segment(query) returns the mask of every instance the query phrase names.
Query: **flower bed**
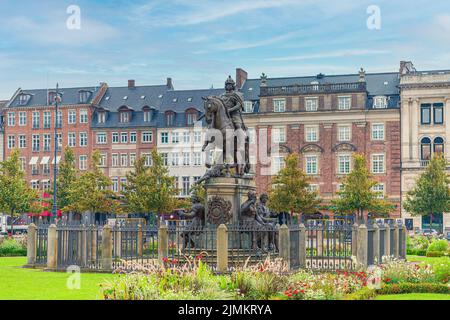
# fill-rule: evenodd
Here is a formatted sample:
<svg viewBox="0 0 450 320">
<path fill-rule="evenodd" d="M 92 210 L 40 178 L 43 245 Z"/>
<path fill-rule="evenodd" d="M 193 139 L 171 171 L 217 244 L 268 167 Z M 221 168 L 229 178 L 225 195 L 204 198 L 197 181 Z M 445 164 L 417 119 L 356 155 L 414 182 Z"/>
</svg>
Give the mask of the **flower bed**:
<svg viewBox="0 0 450 320">
<path fill-rule="evenodd" d="M 26 256 L 27 252 L 26 243 L 26 238 L 22 237 L 15 238 L 9 237 L 11 238 L 5 238 L 0 244 L 0 257 L 7 257 Z"/>
</svg>

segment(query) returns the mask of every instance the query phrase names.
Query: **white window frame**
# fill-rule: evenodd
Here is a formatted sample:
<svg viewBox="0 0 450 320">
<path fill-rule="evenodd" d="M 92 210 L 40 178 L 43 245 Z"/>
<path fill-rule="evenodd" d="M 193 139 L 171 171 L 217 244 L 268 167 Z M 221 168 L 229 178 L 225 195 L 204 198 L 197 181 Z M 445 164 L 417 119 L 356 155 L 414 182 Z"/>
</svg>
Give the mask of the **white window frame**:
<svg viewBox="0 0 450 320">
<path fill-rule="evenodd" d="M 76 124 L 77 114 L 76 115 L 76 110 L 68 110 L 68 124 Z"/>
<path fill-rule="evenodd" d="M 318 97 L 305 97 L 305 111 L 309 112 L 313 112 L 318 110 L 319 101 Z"/>
<path fill-rule="evenodd" d="M 378 183 L 372 187 L 372 191 L 375 192 L 379 193 L 377 197 L 377 198 L 382 199 L 385 197 L 385 184 L 383 183 Z"/>
<path fill-rule="evenodd" d="M 27 122 L 27 115 L 25 111 L 21 111 L 20 113 L 19 111 L 19 126 L 26 126 Z"/>
<path fill-rule="evenodd" d="M 169 132 L 161 132 L 161 144 L 168 144 L 169 142 Z"/>
<path fill-rule="evenodd" d="M 285 143 L 286 141 L 286 127 L 282 127 L 278 126 L 272 128 L 272 142 L 275 143 Z"/>
<path fill-rule="evenodd" d="M 385 96 L 375 96 L 373 99 L 373 108 L 376 109 L 386 109 L 387 107 L 387 97 Z"/>
<path fill-rule="evenodd" d="M 80 132 L 79 135 L 79 141 L 80 147 L 87 147 L 88 145 L 88 136 L 87 132 Z"/>
<path fill-rule="evenodd" d="M 384 174 L 386 171 L 386 157 L 384 153 L 377 153 L 371 155 L 371 172 L 374 174 Z M 381 166 L 380 168 L 380 161 L 379 159 L 375 160 L 376 157 L 382 157 Z M 378 163 L 377 164 L 377 165 L 374 164 Z"/>
<path fill-rule="evenodd" d="M 81 124 L 84 123 L 88 123 L 88 110 L 86 109 L 81 109 L 79 113 L 79 121 Z"/>
<path fill-rule="evenodd" d="M 87 155 L 80 155 L 79 158 L 79 170 L 83 170 L 81 171 L 87 170 Z"/>
<path fill-rule="evenodd" d="M 96 143 L 99 144 L 106 144 L 107 142 L 107 133 L 105 132 L 97 132 L 96 135 Z"/>
<path fill-rule="evenodd" d="M 311 155 L 305 155 L 305 173 L 308 175 L 317 175 L 319 171 L 319 160 L 317 155 L 313 155 L 309 154 Z M 315 163 L 315 167 L 311 166 Z M 310 161 L 313 160 L 315 161 Z"/>
<path fill-rule="evenodd" d="M 338 96 L 338 110 L 350 110 L 352 107 L 352 97 L 350 96 Z"/>
<path fill-rule="evenodd" d="M 128 142 L 128 132 L 121 132 L 120 135 L 120 143 L 123 144 L 127 144 Z"/>
<path fill-rule="evenodd" d="M 15 112 L 8 112 L 7 115 L 7 123 L 9 127 L 11 127 L 15 126 Z"/>
<path fill-rule="evenodd" d="M 76 133 L 74 132 L 69 132 L 68 135 L 68 146 L 72 148 L 75 147 L 76 147 Z"/>
<path fill-rule="evenodd" d="M 337 171 L 339 175 L 346 175 L 350 173 L 352 169 L 352 158 L 351 154 L 338 154 L 337 157 Z M 344 157 L 346 161 L 344 162 L 342 162 L 341 161 Z M 341 162 L 343 165 L 345 162 L 345 166 L 341 166 Z M 347 166 L 348 163 L 348 168 Z"/>
<path fill-rule="evenodd" d="M 305 142 L 318 142 L 319 140 L 319 127 L 317 126 L 305 126 Z M 314 133 L 313 133 L 315 137 L 313 140 L 310 135 L 312 132 L 310 131 L 308 131 L 312 129 L 313 129 Z"/>
<path fill-rule="evenodd" d="M 352 126 L 350 125 L 338 125 L 338 129 L 337 127 L 338 132 L 337 137 L 339 142 L 348 142 L 352 140 Z M 342 136 L 341 132 L 343 132 L 340 130 L 345 128 L 348 128 L 348 136 L 347 138 Z"/>
<path fill-rule="evenodd" d="M 286 99 L 284 98 L 276 98 L 278 99 L 273 99 L 273 112 L 285 112 L 286 108 Z"/>
<path fill-rule="evenodd" d="M 153 132 L 151 131 L 143 131 L 141 135 L 142 144 L 143 143 L 152 143 L 153 139 Z"/>
<path fill-rule="evenodd" d="M 385 139 L 385 124 L 383 123 L 373 123 L 371 127 L 371 139 L 374 141 L 384 141 Z M 381 129 L 375 129 L 376 126 L 380 126 L 382 127 L 382 131 L 379 130 Z"/>
<path fill-rule="evenodd" d="M 118 132 L 112 132 L 111 137 L 112 135 L 112 143 L 114 144 L 118 144 L 120 140 L 120 137 Z"/>
</svg>

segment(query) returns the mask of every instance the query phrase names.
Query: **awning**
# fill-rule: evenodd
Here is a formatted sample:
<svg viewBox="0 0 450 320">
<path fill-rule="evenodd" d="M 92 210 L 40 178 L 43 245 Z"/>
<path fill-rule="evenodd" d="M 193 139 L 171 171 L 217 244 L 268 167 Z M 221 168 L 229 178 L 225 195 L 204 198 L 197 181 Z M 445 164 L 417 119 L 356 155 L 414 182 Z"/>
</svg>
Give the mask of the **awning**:
<svg viewBox="0 0 450 320">
<path fill-rule="evenodd" d="M 59 164 L 60 162 L 61 156 L 58 156 L 56 159 L 56 164 Z M 52 164 L 55 164 L 55 157 L 52 162 Z"/>
<path fill-rule="evenodd" d="M 29 165 L 36 165 L 38 161 L 38 157 L 32 157 L 30 160 Z"/>
<path fill-rule="evenodd" d="M 49 163 L 50 157 L 48 156 L 46 156 L 42 158 L 40 164 L 43 165 L 47 165 Z"/>
<path fill-rule="evenodd" d="M 31 183 L 39 183 L 39 180 L 31 180 Z"/>
</svg>

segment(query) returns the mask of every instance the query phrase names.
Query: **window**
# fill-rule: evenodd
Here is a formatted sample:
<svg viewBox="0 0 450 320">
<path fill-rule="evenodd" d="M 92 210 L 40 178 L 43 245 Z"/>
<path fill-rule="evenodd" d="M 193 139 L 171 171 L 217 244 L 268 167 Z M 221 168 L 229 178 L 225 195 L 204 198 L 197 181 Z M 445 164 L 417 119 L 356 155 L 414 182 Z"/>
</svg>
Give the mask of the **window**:
<svg viewBox="0 0 450 320">
<path fill-rule="evenodd" d="M 192 112 L 187 114 L 187 125 L 189 126 L 194 124 L 197 120 L 197 114 Z"/>
<path fill-rule="evenodd" d="M 201 152 L 194 152 L 193 154 L 194 166 L 200 166 L 201 164 L 201 154 L 202 156 Z"/>
<path fill-rule="evenodd" d="M 187 144 L 190 143 L 190 133 L 189 131 L 185 131 L 184 133 L 183 131 L 183 143 Z"/>
<path fill-rule="evenodd" d="M 117 132 L 113 132 L 112 135 L 112 143 L 117 144 L 115 143 L 119 143 L 119 134 Z"/>
<path fill-rule="evenodd" d="M 375 155 L 372 155 L 372 173 L 376 174 L 385 173 L 384 162 L 385 157 L 384 154 L 379 154 Z"/>
<path fill-rule="evenodd" d="M 76 110 L 69 110 L 68 113 L 68 124 L 75 124 L 76 122 Z"/>
<path fill-rule="evenodd" d="M 118 154 L 114 153 L 113 155 L 112 153 L 112 167 L 118 167 L 119 163 Z"/>
<path fill-rule="evenodd" d="M 184 196 L 188 196 L 190 192 L 190 177 L 182 177 L 182 195 Z"/>
<path fill-rule="evenodd" d="M 50 190 L 51 186 L 50 180 L 44 180 L 43 183 L 42 188 L 43 186 L 43 190 Z"/>
<path fill-rule="evenodd" d="M 387 97 L 383 96 L 377 96 L 379 97 L 375 97 L 373 101 L 373 108 L 380 109 L 387 108 Z"/>
<path fill-rule="evenodd" d="M 129 158 L 130 162 L 130 166 L 134 166 L 135 164 L 136 158 L 136 154 L 134 153 L 130 153 L 130 160 Z"/>
<path fill-rule="evenodd" d="M 86 147 L 88 145 L 87 134 L 86 132 L 82 132 L 79 134 L 80 146 L 81 147 Z"/>
<path fill-rule="evenodd" d="M 174 166 L 178 166 L 179 164 L 179 154 L 177 152 L 173 152 L 172 155 L 172 165 Z"/>
<path fill-rule="evenodd" d="M 351 159 L 350 155 L 339 155 L 338 158 L 338 174 L 349 174 L 350 172 L 350 163 Z"/>
<path fill-rule="evenodd" d="M 441 155 L 444 151 L 444 142 L 443 138 L 439 137 L 437 137 L 434 139 L 433 152 L 436 153 L 441 153 Z"/>
<path fill-rule="evenodd" d="M 443 109 L 443 104 L 441 103 L 437 103 L 433 105 L 433 114 L 434 124 L 443 124 L 444 120 Z"/>
<path fill-rule="evenodd" d="M 105 132 L 101 132 L 96 134 L 96 140 L 97 144 L 106 144 L 107 142 L 107 136 Z"/>
<path fill-rule="evenodd" d="M 152 137 L 153 135 L 151 131 L 144 131 L 146 132 L 142 132 L 142 143 L 151 143 L 152 141 Z"/>
<path fill-rule="evenodd" d="M 431 139 L 427 137 L 423 137 L 421 141 L 421 159 L 424 160 L 430 160 L 431 158 Z"/>
<path fill-rule="evenodd" d="M 40 148 L 40 136 L 38 135 L 32 135 L 32 151 L 34 152 L 38 152 Z"/>
<path fill-rule="evenodd" d="M 39 128 L 40 122 L 40 113 L 39 111 L 36 111 L 32 112 L 32 128 L 35 129 Z"/>
<path fill-rule="evenodd" d="M 13 135 L 9 135 L 8 138 L 8 149 L 14 149 L 15 147 L 15 136 Z"/>
<path fill-rule="evenodd" d="M 145 159 L 145 161 L 144 165 L 148 167 L 152 165 L 152 161 L 151 154 L 147 153 L 142 155 L 144 156 Z"/>
<path fill-rule="evenodd" d="M 98 123 L 105 123 L 106 119 L 106 112 L 102 111 L 103 112 L 99 112 L 98 115 Z"/>
<path fill-rule="evenodd" d="M 29 95 L 25 94 L 20 94 L 19 97 L 19 105 L 26 105 L 29 99 Z"/>
<path fill-rule="evenodd" d="M 118 178 L 116 177 L 114 177 L 110 180 L 112 181 L 112 185 L 111 187 L 113 192 L 118 192 L 119 186 L 118 188 L 119 181 L 118 183 Z"/>
<path fill-rule="evenodd" d="M 341 141 L 350 141 L 351 139 L 351 131 L 350 126 L 339 126 L 338 129 L 338 140 Z"/>
<path fill-rule="evenodd" d="M 162 132 L 161 135 L 161 143 L 164 144 L 168 144 L 168 132 Z"/>
<path fill-rule="evenodd" d="M 106 167 L 107 165 L 107 154 L 104 154 L 104 153 L 100 155 L 100 162 L 99 166 L 102 167 Z"/>
<path fill-rule="evenodd" d="M 43 174 L 46 175 L 50 174 L 50 167 L 48 163 L 46 163 L 42 165 Z"/>
<path fill-rule="evenodd" d="M 121 154 L 120 156 L 121 166 L 123 167 L 127 167 L 128 165 L 128 154 Z"/>
<path fill-rule="evenodd" d="M 202 135 L 203 134 L 199 131 L 195 131 L 194 134 L 194 143 L 201 143 Z"/>
<path fill-rule="evenodd" d="M 87 103 L 88 100 L 91 93 L 88 91 L 79 91 L 78 95 L 79 97 L 79 103 Z"/>
<path fill-rule="evenodd" d="M 318 127 L 316 126 L 306 126 L 305 129 L 306 127 L 305 141 L 308 142 L 317 142 L 318 140 Z"/>
<path fill-rule="evenodd" d="M 144 110 L 143 112 L 143 116 L 144 122 L 150 122 L 151 120 L 151 111 L 149 110 Z"/>
<path fill-rule="evenodd" d="M 317 111 L 318 109 L 318 98 L 305 98 L 305 110 L 308 111 Z"/>
<path fill-rule="evenodd" d="M 62 126 L 62 111 L 59 110 L 57 113 L 56 123 L 56 127 L 59 128 L 63 127 Z"/>
<path fill-rule="evenodd" d="M 50 151 L 51 139 L 51 135 L 49 134 L 45 134 L 43 135 L 44 147 L 44 151 Z"/>
<path fill-rule="evenodd" d="M 120 136 L 121 136 L 121 143 L 128 143 L 128 133 L 126 132 L 122 132 Z"/>
<path fill-rule="evenodd" d="M 57 147 L 58 151 L 61 151 L 62 149 L 62 133 L 58 133 L 57 136 Z"/>
<path fill-rule="evenodd" d="M 172 143 L 175 144 L 179 143 L 179 133 L 177 132 L 173 132 L 172 135 Z"/>
<path fill-rule="evenodd" d="M 170 112 L 171 113 L 166 113 L 166 126 L 171 126 L 173 125 L 174 115 L 174 114 Z"/>
<path fill-rule="evenodd" d="M 25 126 L 26 124 L 26 112 L 19 112 L 19 126 Z"/>
<path fill-rule="evenodd" d="M 372 127 L 372 140 L 384 140 L 384 124 L 373 124 Z"/>
<path fill-rule="evenodd" d="M 19 135 L 19 148 L 26 148 L 26 136 L 24 135 Z"/>
<path fill-rule="evenodd" d="M 8 112 L 7 115 L 7 120 L 8 126 L 15 126 L 15 113 L 13 112 Z"/>
<path fill-rule="evenodd" d="M 429 104 L 422 104 L 421 107 L 421 124 L 431 124 L 431 105 Z"/>
<path fill-rule="evenodd" d="M 33 180 L 32 179 L 31 184 L 32 189 L 36 189 L 35 190 L 39 189 L 40 185 L 39 181 L 37 180 Z M 35 174 L 37 174 L 36 172 Z"/>
<path fill-rule="evenodd" d="M 274 99 L 273 102 L 273 111 L 276 112 L 285 112 L 286 102 L 286 100 L 284 99 Z"/>
<path fill-rule="evenodd" d="M 123 123 L 128 123 L 130 119 L 130 112 L 128 111 L 124 111 L 120 112 L 120 122 Z"/>
<path fill-rule="evenodd" d="M 68 146 L 71 147 L 75 147 L 76 145 L 76 133 L 72 132 L 69 132 L 68 135 Z M 98 135 L 97 137 L 97 144 L 98 142 Z"/>
<path fill-rule="evenodd" d="M 194 176 L 193 179 L 195 185 L 201 178 L 201 176 Z"/>
<path fill-rule="evenodd" d="M 162 159 L 163 163 L 164 166 L 168 166 L 169 162 L 168 157 L 168 153 L 162 153 L 160 154 Z"/>
<path fill-rule="evenodd" d="M 275 143 L 285 143 L 286 141 L 286 136 L 285 129 L 284 127 L 281 127 L 277 128 L 273 128 L 272 133 L 272 141 Z"/>
<path fill-rule="evenodd" d="M 244 112 L 247 113 L 252 113 L 253 111 L 253 102 L 251 101 L 244 101 Z"/>
<path fill-rule="evenodd" d="M 341 110 L 347 110 L 351 109 L 351 97 L 347 96 L 343 96 L 345 97 L 338 97 L 338 109 Z"/>
<path fill-rule="evenodd" d="M 120 187 L 122 192 L 126 190 L 127 180 L 127 178 L 125 177 L 121 177 L 120 180 Z"/>
<path fill-rule="evenodd" d="M 24 171 L 25 171 L 26 163 L 26 158 L 24 157 L 20 157 L 19 160 L 20 160 L 21 170 Z"/>
<path fill-rule="evenodd" d="M 136 144 L 137 140 L 137 133 L 135 132 L 131 132 L 130 135 L 130 143 L 135 144 Z"/>
<path fill-rule="evenodd" d="M 79 114 L 80 118 L 80 123 L 88 123 L 88 111 L 85 109 L 81 109 Z"/>
<path fill-rule="evenodd" d="M 87 168 L 87 155 L 80 155 L 79 158 L 79 169 L 82 170 L 86 170 Z"/>
<path fill-rule="evenodd" d="M 306 174 L 312 175 L 313 174 L 317 174 L 318 172 L 318 161 L 317 156 L 306 156 Z"/>
<path fill-rule="evenodd" d="M 256 142 L 256 132 L 255 128 L 248 128 L 248 132 L 249 140 L 250 144 L 255 144 Z"/>
<path fill-rule="evenodd" d="M 190 164 L 190 153 L 188 152 L 183 152 L 183 166 L 189 166 Z"/>
<path fill-rule="evenodd" d="M 319 185 L 315 184 L 309 184 L 308 188 L 306 189 L 310 192 L 318 192 L 319 190 Z"/>
<path fill-rule="evenodd" d="M 51 112 L 49 111 L 44 111 L 43 116 L 43 125 L 45 129 L 46 127 L 46 129 L 51 127 Z"/>
<path fill-rule="evenodd" d="M 377 193 L 377 198 L 382 199 L 385 197 L 384 190 L 384 184 L 380 183 L 381 184 L 377 184 L 372 187 L 372 191 L 376 193 Z"/>
</svg>

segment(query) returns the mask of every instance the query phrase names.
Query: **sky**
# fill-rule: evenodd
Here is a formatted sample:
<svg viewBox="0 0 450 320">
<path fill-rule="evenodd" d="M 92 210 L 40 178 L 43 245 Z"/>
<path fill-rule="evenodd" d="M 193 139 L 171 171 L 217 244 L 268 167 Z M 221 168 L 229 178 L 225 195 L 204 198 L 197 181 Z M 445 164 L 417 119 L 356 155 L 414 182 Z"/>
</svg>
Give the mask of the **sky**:
<svg viewBox="0 0 450 320">
<path fill-rule="evenodd" d="M 17 89 L 54 88 L 57 81 L 61 87 L 94 86 L 106 81 L 110 86 L 125 86 L 128 79 L 135 79 L 137 85 L 164 84 L 167 77 L 172 77 L 176 89 L 187 89 L 221 87 L 229 74 L 234 76 L 237 66 L 246 70 L 251 78 L 258 78 L 263 71 L 270 77 L 277 77 L 325 74 L 356 73 L 361 66 L 368 72 L 397 72 L 400 60 L 412 60 L 418 70 L 450 69 L 450 0 L 370 0 L 241 0 L 140 0 L 136 1 L 118 0 L 107 1 L 93 0 L 18 1 L 0 0 L 1 23 L 0 28 L 0 99 L 9 99 Z"/>
</svg>

